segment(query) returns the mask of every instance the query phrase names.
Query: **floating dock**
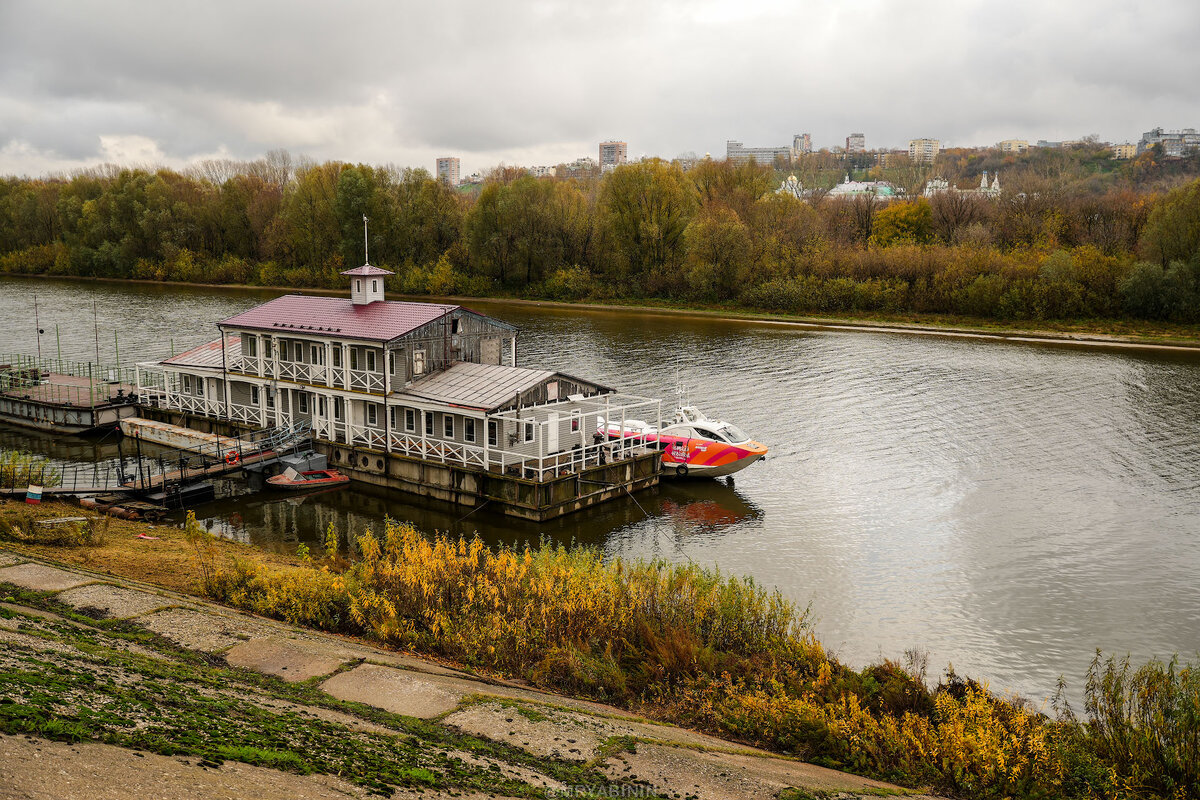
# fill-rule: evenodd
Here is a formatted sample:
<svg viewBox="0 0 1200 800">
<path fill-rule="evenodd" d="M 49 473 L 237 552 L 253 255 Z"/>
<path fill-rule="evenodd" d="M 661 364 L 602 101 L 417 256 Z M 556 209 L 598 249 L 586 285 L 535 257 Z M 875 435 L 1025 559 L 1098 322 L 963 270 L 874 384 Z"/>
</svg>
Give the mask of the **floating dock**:
<svg viewBox="0 0 1200 800">
<path fill-rule="evenodd" d="M 115 428 L 120 420 L 136 414 L 136 377 L 133 369 L 26 356 L 0 354 L 0 419 L 15 425 L 57 433 L 80 434 Z"/>
</svg>

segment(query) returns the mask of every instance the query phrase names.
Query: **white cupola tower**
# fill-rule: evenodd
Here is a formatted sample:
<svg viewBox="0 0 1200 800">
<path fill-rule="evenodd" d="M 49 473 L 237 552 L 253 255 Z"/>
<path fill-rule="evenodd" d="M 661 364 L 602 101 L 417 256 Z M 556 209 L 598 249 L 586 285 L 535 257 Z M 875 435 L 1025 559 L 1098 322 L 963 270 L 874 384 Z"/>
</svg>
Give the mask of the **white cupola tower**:
<svg viewBox="0 0 1200 800">
<path fill-rule="evenodd" d="M 384 300 L 384 279 L 393 272 L 369 265 L 368 234 L 368 219 L 364 214 L 363 218 L 364 228 L 364 266 L 344 271 L 339 274 L 351 277 L 351 301 L 354 306 L 367 305 L 375 302 Z"/>
<path fill-rule="evenodd" d="M 358 306 L 384 300 L 384 279 L 394 273 L 368 264 L 339 273 L 350 277 L 351 281 L 350 287 L 352 304 Z"/>
</svg>

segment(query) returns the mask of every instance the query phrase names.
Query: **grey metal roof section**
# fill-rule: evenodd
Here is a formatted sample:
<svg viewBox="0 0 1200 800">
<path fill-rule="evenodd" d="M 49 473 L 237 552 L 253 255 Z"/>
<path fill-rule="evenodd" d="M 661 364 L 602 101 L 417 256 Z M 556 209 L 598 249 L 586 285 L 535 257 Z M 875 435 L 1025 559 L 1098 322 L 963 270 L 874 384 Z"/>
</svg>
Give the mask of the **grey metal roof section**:
<svg viewBox="0 0 1200 800">
<path fill-rule="evenodd" d="M 459 362 L 444 371 L 419 380 L 398 394 L 482 410 L 490 411 L 507 403 L 519 393 L 534 387 L 558 374 L 551 371 L 496 365 Z"/>
</svg>

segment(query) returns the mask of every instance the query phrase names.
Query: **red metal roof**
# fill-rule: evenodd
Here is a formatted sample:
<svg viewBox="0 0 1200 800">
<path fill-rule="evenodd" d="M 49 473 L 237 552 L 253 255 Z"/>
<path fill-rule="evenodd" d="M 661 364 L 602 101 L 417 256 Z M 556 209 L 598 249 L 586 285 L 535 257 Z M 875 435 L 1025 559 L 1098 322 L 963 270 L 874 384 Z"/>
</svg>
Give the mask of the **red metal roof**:
<svg viewBox="0 0 1200 800">
<path fill-rule="evenodd" d="M 456 309 L 456 305 L 391 301 L 378 301 L 367 304 L 354 305 L 349 299 L 319 296 L 285 295 L 224 320 L 219 325 L 232 328 L 255 329 L 281 333 L 313 333 L 333 337 L 385 342 L 407 333 Z"/>
</svg>

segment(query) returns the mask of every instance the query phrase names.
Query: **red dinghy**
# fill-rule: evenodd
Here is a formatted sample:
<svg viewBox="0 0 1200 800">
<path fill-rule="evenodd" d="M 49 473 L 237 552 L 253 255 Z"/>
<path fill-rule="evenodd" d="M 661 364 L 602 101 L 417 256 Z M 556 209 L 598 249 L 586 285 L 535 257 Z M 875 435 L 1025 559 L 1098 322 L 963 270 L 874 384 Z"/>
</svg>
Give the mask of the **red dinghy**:
<svg viewBox="0 0 1200 800">
<path fill-rule="evenodd" d="M 284 473 L 268 478 L 267 482 L 276 488 L 288 490 L 301 490 L 321 488 L 348 483 L 350 478 L 333 469 L 299 472 L 289 467 Z"/>
</svg>

